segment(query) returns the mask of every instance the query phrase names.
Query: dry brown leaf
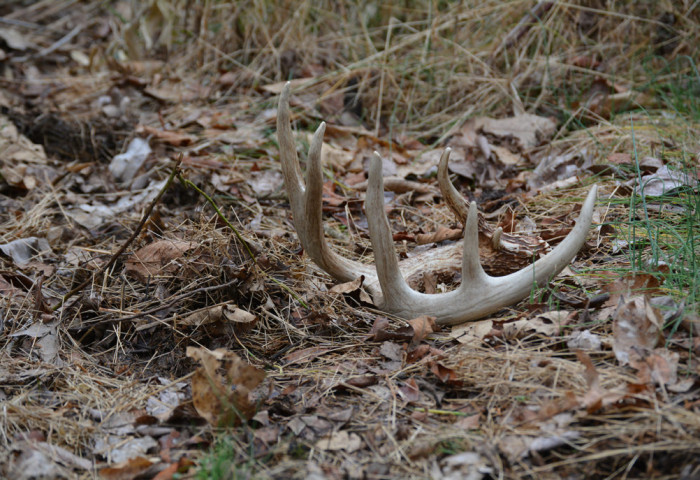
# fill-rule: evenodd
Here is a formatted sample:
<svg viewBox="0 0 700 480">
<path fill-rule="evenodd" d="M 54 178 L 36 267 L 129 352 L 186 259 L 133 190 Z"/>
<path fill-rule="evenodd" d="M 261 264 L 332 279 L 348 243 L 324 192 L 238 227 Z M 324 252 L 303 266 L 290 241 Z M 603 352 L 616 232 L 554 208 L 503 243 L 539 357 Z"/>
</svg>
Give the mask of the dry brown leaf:
<svg viewBox="0 0 700 480">
<path fill-rule="evenodd" d="M 2 275 L 0 275 L 0 298 L 19 300 L 20 301 L 27 295 L 24 291 L 16 287 L 11 283 Z"/>
<path fill-rule="evenodd" d="M 608 391 L 601 386 L 599 375 L 589 355 L 585 352 L 580 350 L 575 352 L 578 359 L 585 367 L 584 375 L 588 388 L 588 390 L 585 395 L 579 397 L 580 404 L 586 408 L 589 413 L 594 412 L 610 405 L 622 399 L 627 395 L 627 391 Z"/>
<path fill-rule="evenodd" d="M 605 394 L 605 392 L 600 385 L 599 375 L 588 354 L 580 350 L 576 352 L 578 360 L 585 366 L 584 376 L 589 390 L 586 393 L 580 400 L 582 405 L 586 407 L 588 411 L 593 411 L 599 409 L 602 405 L 602 400 Z"/>
<path fill-rule="evenodd" d="M 492 332 L 493 326 L 493 320 L 487 319 L 482 321 L 470 322 L 465 324 L 453 326 L 451 331 L 450 336 L 462 344 L 475 346 L 480 345 L 485 337 Z"/>
<path fill-rule="evenodd" d="M 534 437 L 519 435 L 505 435 L 498 442 L 498 449 L 512 462 L 518 462 L 529 453 L 528 447 Z"/>
<path fill-rule="evenodd" d="M 638 371 L 637 375 L 641 383 L 653 383 L 659 385 L 675 385 L 678 381 L 677 373 L 679 357 L 678 353 L 669 351 L 665 348 L 658 348 L 650 352 L 642 350 L 637 350 L 634 356 L 630 358 L 630 365 Z"/>
<path fill-rule="evenodd" d="M 643 296 L 638 296 L 626 301 L 622 299 L 614 317 L 613 330 L 613 350 L 617 359 L 621 365 L 627 365 L 632 360 L 640 358 L 641 352 L 645 350 L 649 351 L 654 349 L 663 339 L 662 329 L 663 325 L 663 318 L 659 311 L 649 304 L 647 297 Z"/>
<path fill-rule="evenodd" d="M 377 340 L 377 335 L 381 332 L 385 331 L 390 328 L 390 323 L 387 317 L 377 316 L 374 321 L 369 333 L 369 339 Z"/>
<path fill-rule="evenodd" d="M 556 125 L 551 119 L 530 114 L 524 114 L 502 119 L 494 119 L 486 117 L 478 118 L 475 122 L 477 132 L 480 132 L 489 137 L 490 144 L 505 145 L 509 146 L 511 151 L 526 151 L 539 145 L 550 139 L 556 132 Z"/>
<path fill-rule="evenodd" d="M 275 444 L 278 440 L 280 436 L 280 428 L 276 426 L 268 426 L 270 427 L 257 428 L 254 432 L 254 437 L 259 440 L 269 445 Z"/>
<path fill-rule="evenodd" d="M 440 363 L 435 361 L 431 361 L 429 365 L 431 372 L 436 375 L 441 382 L 446 383 L 454 383 L 459 382 L 457 372 L 453 369 L 445 366 Z"/>
<path fill-rule="evenodd" d="M 185 456 L 183 456 L 176 462 L 172 463 L 164 469 L 159 472 L 152 480 L 171 480 L 175 478 L 181 478 L 176 476 L 178 474 L 182 474 L 188 472 L 190 468 L 194 467 L 196 464 L 191 460 Z"/>
<path fill-rule="evenodd" d="M 196 141 L 196 137 L 185 133 L 165 130 L 155 128 L 144 125 L 138 125 L 135 131 L 140 134 L 153 137 L 156 140 L 177 147 L 190 145 Z"/>
<path fill-rule="evenodd" d="M 234 330 L 238 333 L 244 333 L 250 331 L 257 322 L 257 317 L 249 312 L 236 307 L 230 304 L 226 304 L 223 309 L 224 318 L 233 324 Z"/>
<path fill-rule="evenodd" d="M 331 168 L 338 173 L 343 173 L 354 160 L 354 153 L 343 148 L 337 147 L 327 143 L 323 144 L 321 159 L 324 166 Z"/>
<path fill-rule="evenodd" d="M 100 477 L 109 480 L 131 480 L 136 478 L 150 468 L 153 464 L 149 459 L 142 457 L 136 457 L 112 466 L 100 469 Z"/>
<path fill-rule="evenodd" d="M 302 362 L 308 362 L 313 360 L 317 358 L 330 350 L 330 349 L 323 347 L 310 347 L 308 348 L 294 351 L 282 357 L 286 360 L 286 364 L 289 365 Z"/>
<path fill-rule="evenodd" d="M 334 285 L 329 291 L 332 293 L 348 294 L 356 291 L 360 289 L 365 278 L 361 276 L 352 281 L 338 284 Z"/>
<path fill-rule="evenodd" d="M 244 420 L 250 419 L 255 411 L 255 406 L 249 398 L 249 393 L 265 378 L 265 372 L 248 364 L 234 353 L 223 349 L 211 351 L 204 348 L 187 347 L 187 356 L 200 362 L 203 366 L 196 370 L 192 378 L 192 393 L 193 403 L 198 413 L 213 426 L 223 426 L 238 425 Z M 225 376 L 218 372 L 220 368 L 225 368 Z"/>
<path fill-rule="evenodd" d="M 412 340 L 414 332 L 412 328 L 408 326 L 393 330 L 387 318 L 383 317 L 377 317 L 369 333 L 369 339 L 376 341 L 396 340 L 402 342 L 407 342 Z"/>
<path fill-rule="evenodd" d="M 361 287 L 364 281 L 364 275 L 352 281 L 343 283 L 335 285 L 329 290 L 331 293 L 346 294 L 351 295 L 356 295 L 359 300 L 368 304 L 372 304 L 372 299 L 368 293 Z"/>
<path fill-rule="evenodd" d="M 218 322 L 227 321 L 232 323 L 237 333 L 244 333 L 250 330 L 254 326 L 257 321 L 257 317 L 250 313 L 237 307 L 231 303 L 227 303 L 204 308 L 196 311 L 182 318 L 177 322 L 181 325 L 194 326 L 198 326 L 210 324 Z"/>
<path fill-rule="evenodd" d="M 580 406 L 580 400 L 572 391 L 565 391 L 562 396 L 545 401 L 540 407 L 535 420 L 539 422 L 545 421 L 563 412 L 576 409 Z"/>
<path fill-rule="evenodd" d="M 422 245 L 441 242 L 447 240 L 458 240 L 462 238 L 462 229 L 452 229 L 441 226 L 440 225 L 435 232 L 415 235 L 416 244 Z"/>
<path fill-rule="evenodd" d="M 675 170 L 670 170 L 667 165 L 662 165 L 655 173 L 644 176 L 640 179 L 635 178 L 631 180 L 630 184 L 634 185 L 635 192 L 646 197 L 651 196 L 661 196 L 667 194 L 671 194 L 673 191 L 685 186 L 690 187 L 694 187 L 698 185 L 698 179 L 693 176 L 690 172 L 686 172 Z"/>
<path fill-rule="evenodd" d="M 0 115 L 0 155 L 2 155 L 2 172 L 4 180 L 9 183 L 16 186 L 21 179 L 11 180 L 15 176 L 10 172 L 16 167 L 21 164 L 37 164 L 44 165 L 48 162 L 43 146 L 34 143 L 20 133 L 14 123 L 4 115 Z"/>
<path fill-rule="evenodd" d="M 508 148 L 497 146 L 491 145 L 490 149 L 495 155 L 496 158 L 504 165 L 509 166 L 518 164 L 523 158 L 521 154 L 511 152 Z"/>
<path fill-rule="evenodd" d="M 182 257 L 184 253 L 196 247 L 196 243 L 177 240 L 160 240 L 147 245 L 135 252 L 131 258 L 127 260 L 125 271 L 128 274 L 132 274 L 142 281 L 148 281 L 149 277 L 159 276 L 172 274 L 176 272 L 179 266 L 175 261 Z"/>
<path fill-rule="evenodd" d="M 361 448 L 362 444 L 361 438 L 356 433 L 349 433 L 344 430 L 342 430 L 320 439 L 316 443 L 316 448 L 323 451 L 335 451 L 344 450 L 349 453 L 355 452 Z"/>
<path fill-rule="evenodd" d="M 199 326 L 219 322 L 223 319 L 223 309 L 225 305 L 216 305 L 214 306 L 205 308 L 195 311 L 188 315 L 178 320 L 179 325 L 192 326 Z"/>
<path fill-rule="evenodd" d="M 476 430 L 480 428 L 481 424 L 480 414 L 474 414 L 464 417 L 460 418 L 457 422 L 454 423 L 454 426 L 465 430 Z"/>
<path fill-rule="evenodd" d="M 514 322 L 506 323 L 503 330 L 506 338 L 521 338 L 535 332 L 548 337 L 556 336 L 560 333 L 562 328 L 568 321 L 571 312 L 567 311 L 550 311 L 538 315 L 533 318 L 518 320 Z"/>
<path fill-rule="evenodd" d="M 436 318 L 431 316 L 421 316 L 408 321 L 414 332 L 412 341 L 413 345 L 419 343 L 429 335 L 437 330 L 436 322 Z"/>
<path fill-rule="evenodd" d="M 624 276 L 617 279 L 612 283 L 604 287 L 604 292 L 610 293 L 610 297 L 604 306 L 612 306 L 616 307 L 620 304 L 621 296 L 630 297 L 634 294 L 642 294 L 652 296 L 663 293 L 659 290 L 660 282 L 655 276 L 646 273 L 636 273 Z"/>
<path fill-rule="evenodd" d="M 198 82 L 189 83 L 180 81 L 165 81 L 156 86 L 148 86 L 143 89 L 144 93 L 163 102 L 168 102 L 178 104 L 182 104 L 190 102 L 194 102 L 199 99 L 207 98 L 209 94 L 209 89 Z"/>
<path fill-rule="evenodd" d="M 398 362 L 402 362 L 404 353 L 402 346 L 396 343 L 388 341 L 384 341 L 380 347 L 379 351 L 381 355 L 390 360 Z"/>
<path fill-rule="evenodd" d="M 407 403 L 416 403 L 420 401 L 421 397 L 419 388 L 414 378 L 409 378 L 403 385 L 399 387 L 399 391 L 403 398 Z"/>
<path fill-rule="evenodd" d="M 337 387 L 340 390 L 347 389 L 348 386 L 358 388 L 366 388 L 370 386 L 378 384 L 378 377 L 375 375 L 363 375 L 361 376 L 353 377 L 348 379 L 343 382 L 339 383 Z"/>
<path fill-rule="evenodd" d="M 615 153 L 611 153 L 607 158 L 607 163 L 618 164 L 629 164 L 632 162 L 632 158 L 630 154 L 621 152 L 617 152 Z"/>
</svg>

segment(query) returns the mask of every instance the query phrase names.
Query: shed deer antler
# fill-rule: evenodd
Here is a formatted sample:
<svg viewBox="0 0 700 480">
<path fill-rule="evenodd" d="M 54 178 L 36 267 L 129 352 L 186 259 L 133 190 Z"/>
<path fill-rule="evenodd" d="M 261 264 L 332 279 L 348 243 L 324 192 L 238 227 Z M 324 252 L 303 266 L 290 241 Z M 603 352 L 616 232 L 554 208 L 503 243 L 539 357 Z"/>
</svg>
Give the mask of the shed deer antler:
<svg viewBox="0 0 700 480">
<path fill-rule="evenodd" d="M 289 82 L 282 91 L 279 102 L 277 125 L 281 162 L 295 227 L 302 247 L 318 266 L 340 282 L 347 282 L 365 276 L 365 285 L 379 309 L 406 319 L 427 315 L 436 317 L 438 324 L 452 325 L 475 320 L 521 300 L 530 293 L 534 283 L 543 285 L 570 263 L 583 244 L 591 224 L 597 188 L 593 186 L 586 199 L 574 227 L 564 240 L 548 254 L 534 263 L 510 275 L 495 277 L 487 275 L 480 264 L 478 246 L 477 208 L 475 201 L 469 206 L 449 180 L 447 169 L 449 148 L 442 154 L 438 172 L 439 186 L 448 204 L 462 219 L 466 218 L 463 248 L 461 252 L 458 245 L 448 245 L 398 262 L 388 221 L 384 212 L 383 193 L 382 160 L 377 152 L 371 160 L 365 206 L 371 243 L 375 255 L 376 270 L 366 265 L 340 256 L 331 249 L 325 240 L 322 222 L 322 186 L 321 149 L 326 123 L 321 124 L 315 133 L 310 144 L 305 183 L 302 176 L 290 123 L 289 101 L 290 87 Z M 427 270 L 437 274 L 446 271 L 453 271 L 461 262 L 462 284 L 453 291 L 436 294 L 426 294 L 413 290 L 406 281 Z"/>
</svg>

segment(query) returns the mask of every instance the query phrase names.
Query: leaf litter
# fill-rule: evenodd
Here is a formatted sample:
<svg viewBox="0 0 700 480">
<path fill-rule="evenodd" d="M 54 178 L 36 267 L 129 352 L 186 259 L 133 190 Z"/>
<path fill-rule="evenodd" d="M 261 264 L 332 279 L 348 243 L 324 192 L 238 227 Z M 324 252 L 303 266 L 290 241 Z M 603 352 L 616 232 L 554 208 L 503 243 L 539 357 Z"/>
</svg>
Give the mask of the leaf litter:
<svg viewBox="0 0 700 480">
<path fill-rule="evenodd" d="M 3 11 L 1 56 L 10 59 L 1 86 L 0 173 L 2 221 L 0 363 L 2 418 L 0 473 L 6 477 L 164 478 L 193 474 L 206 463 L 204 452 L 224 439 L 234 445 L 229 473 L 241 474 L 240 465 L 250 465 L 251 476 L 274 478 L 478 478 L 612 477 L 623 471 L 631 478 L 690 478 L 697 473 L 699 389 L 697 308 L 671 282 L 677 270 L 665 269 L 637 233 L 627 235 L 627 198 L 643 198 L 649 215 L 685 215 L 694 207 L 677 201 L 697 195 L 697 159 L 691 171 L 678 157 L 697 153 L 664 118 L 617 117 L 637 107 L 656 108 L 658 101 L 622 81 L 612 83 L 598 54 L 520 63 L 520 59 L 541 25 L 582 36 L 586 22 L 611 23 L 609 11 L 542 2 L 531 9 L 483 2 L 482 18 L 511 13 L 519 26 L 503 33 L 488 63 L 478 55 L 463 63 L 474 71 L 437 80 L 437 91 L 412 69 L 410 82 L 388 62 L 380 73 L 363 62 L 340 74 L 299 44 L 247 58 L 243 68 L 209 48 L 229 34 L 179 47 L 168 2 L 150 2 L 142 13 L 116 1 L 116 16 L 93 1 L 71 6 L 68 1 Z M 464 217 L 442 201 L 434 179 L 436 157 L 446 145 L 453 149 L 452 180 L 464 195 L 480 205 L 480 249 L 486 270 L 497 275 L 517 270 L 556 244 L 570 228 L 586 183 L 600 182 L 602 195 L 596 211 L 598 226 L 569 270 L 521 303 L 480 321 L 440 332 L 428 316 L 404 322 L 378 314 L 358 280 L 335 286 L 299 250 L 282 186 L 273 130 L 276 94 L 290 76 L 298 93 L 292 102 L 300 144 L 322 118 L 328 122 L 324 151 L 324 227 L 327 238 L 345 256 L 372 262 L 362 203 L 368 158 L 377 149 L 385 159 L 386 205 L 400 256 L 460 239 Z M 396 51 L 409 60 L 431 31 L 432 48 L 441 49 L 445 27 L 461 22 L 450 45 L 482 27 L 451 13 L 437 12 L 434 25 L 417 37 L 407 28 Z M 152 205 L 178 157 L 184 177 L 212 196 L 242 237 L 238 238 L 194 189 L 175 182 L 141 228 L 137 226 L 147 206 Z M 544 72 L 562 84 L 587 78 L 580 103 L 542 89 Z M 447 291 L 460 281 L 458 272 L 408 279 L 425 292 Z M 628 275 L 631 247 L 641 247 L 652 272 Z M 652 14 L 642 10 L 626 18 L 626 38 L 651 38 L 635 20 Z M 248 15 L 226 4 L 202 15 Z M 616 29 L 592 27 L 584 35 L 622 35 Z M 587 130 L 572 130 L 566 119 L 572 111 Z M 520 99 L 531 95 L 534 103 L 525 111 Z M 680 51 L 688 39 L 672 36 Z M 633 144 L 628 125 L 631 118 L 636 126 Z M 575 17 L 573 31 L 560 22 Z M 104 270 L 127 240 L 127 248 Z"/>
</svg>

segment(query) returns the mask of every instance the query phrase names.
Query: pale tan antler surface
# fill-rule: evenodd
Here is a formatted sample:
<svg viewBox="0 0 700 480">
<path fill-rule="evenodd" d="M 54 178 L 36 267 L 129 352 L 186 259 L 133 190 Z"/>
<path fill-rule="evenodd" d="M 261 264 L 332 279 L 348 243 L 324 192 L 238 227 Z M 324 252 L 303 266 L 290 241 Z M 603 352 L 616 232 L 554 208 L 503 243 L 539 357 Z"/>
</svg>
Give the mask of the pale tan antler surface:
<svg viewBox="0 0 700 480">
<path fill-rule="evenodd" d="M 475 320 L 521 300 L 531 292 L 534 284 L 543 285 L 569 264 L 584 243 L 591 224 L 597 188 L 593 185 L 583 205 L 575 226 L 566 238 L 547 255 L 526 268 L 502 277 L 491 277 L 484 272 L 479 260 L 476 204 L 472 202 L 470 208 L 449 180 L 447 166 L 450 150 L 446 149 L 441 158 L 438 173 L 439 186 L 449 206 L 462 220 L 466 220 L 463 246 L 447 245 L 398 262 L 388 221 L 384 211 L 382 165 L 381 158 L 376 152 L 371 162 L 365 204 L 371 242 L 377 269 L 340 256 L 329 247 L 324 237 L 322 221 L 322 189 L 321 148 L 326 123 L 321 124 L 313 136 L 308 155 L 306 182 L 303 180 L 290 123 L 289 103 L 290 87 L 288 83 L 280 95 L 277 123 L 282 168 L 292 211 L 294 224 L 302 247 L 318 266 L 340 282 L 347 282 L 364 275 L 365 285 L 379 309 L 406 319 L 427 315 L 436 317 L 439 324 L 450 325 Z M 461 263 L 462 283 L 457 289 L 446 293 L 426 294 L 413 290 L 406 281 L 427 270 L 437 275 L 441 272 L 454 271 Z"/>
</svg>

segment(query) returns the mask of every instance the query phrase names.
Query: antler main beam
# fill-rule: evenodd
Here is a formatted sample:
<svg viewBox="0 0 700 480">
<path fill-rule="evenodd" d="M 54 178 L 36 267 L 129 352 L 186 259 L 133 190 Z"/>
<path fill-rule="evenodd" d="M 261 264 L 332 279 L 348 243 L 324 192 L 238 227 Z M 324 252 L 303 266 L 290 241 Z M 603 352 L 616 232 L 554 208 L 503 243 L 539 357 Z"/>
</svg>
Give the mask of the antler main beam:
<svg viewBox="0 0 700 480">
<path fill-rule="evenodd" d="M 567 237 L 548 254 L 531 265 L 510 275 L 495 277 L 487 275 L 479 262 L 477 209 L 475 201 L 469 206 L 448 179 L 447 165 L 450 152 L 449 148 L 442 154 L 438 171 L 438 183 L 447 203 L 462 219 L 466 219 L 463 247 L 448 245 L 398 262 L 389 223 L 384 212 L 382 165 L 381 157 L 376 151 L 371 161 L 365 204 L 371 242 L 375 257 L 376 269 L 355 261 L 341 257 L 330 248 L 325 239 L 322 222 L 322 186 L 321 149 L 326 123 L 321 124 L 313 136 L 309 150 L 305 183 L 302 177 L 291 127 L 289 107 L 290 85 L 286 84 L 279 99 L 277 125 L 281 162 L 295 227 L 302 247 L 318 266 L 340 282 L 351 281 L 361 276 L 365 277 L 365 285 L 379 309 L 406 319 L 424 315 L 435 316 L 439 324 L 452 325 L 475 320 L 519 301 L 528 296 L 534 284 L 544 285 L 570 263 L 584 243 L 591 224 L 597 189 L 595 185 L 590 190 L 574 227 Z M 426 294 L 413 290 L 406 281 L 424 271 L 435 273 L 458 270 L 461 264 L 462 284 L 453 291 L 436 294 Z"/>
</svg>

